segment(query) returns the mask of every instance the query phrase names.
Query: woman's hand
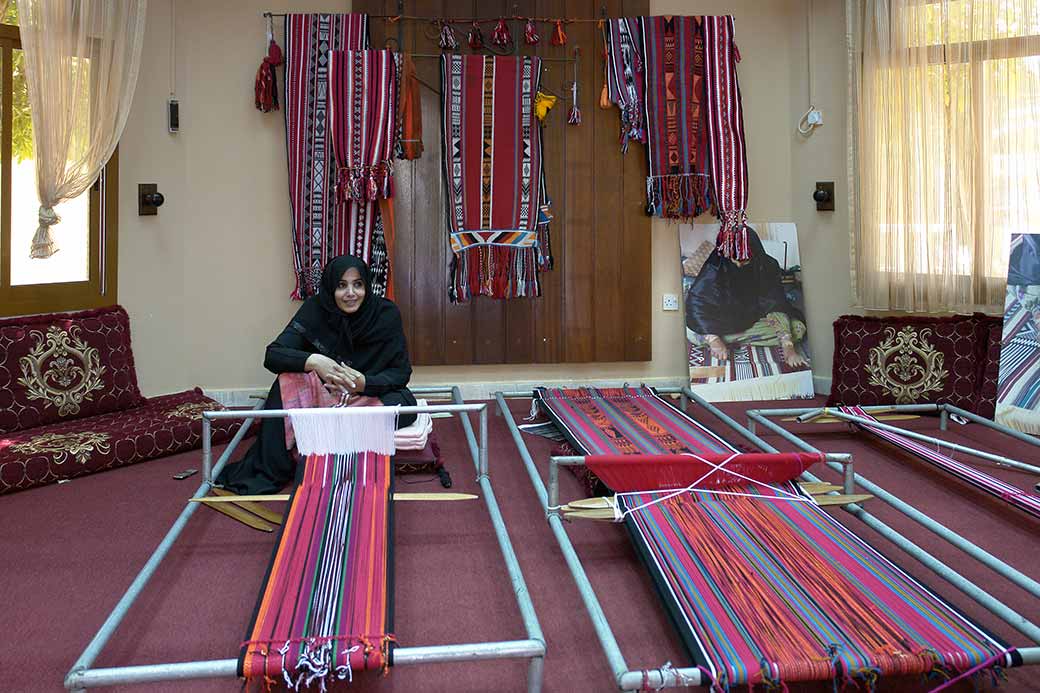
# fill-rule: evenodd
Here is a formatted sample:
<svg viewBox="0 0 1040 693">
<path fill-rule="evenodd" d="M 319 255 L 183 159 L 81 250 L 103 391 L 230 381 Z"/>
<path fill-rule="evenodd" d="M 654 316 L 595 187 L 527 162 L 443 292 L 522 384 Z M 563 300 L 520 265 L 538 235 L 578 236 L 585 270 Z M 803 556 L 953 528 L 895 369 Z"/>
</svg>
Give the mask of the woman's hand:
<svg viewBox="0 0 1040 693">
<path fill-rule="evenodd" d="M 321 354 L 311 354 L 305 364 L 305 371 L 314 371 L 325 384 L 339 389 L 351 391 L 353 379 L 349 377 L 348 368 Z"/>
</svg>

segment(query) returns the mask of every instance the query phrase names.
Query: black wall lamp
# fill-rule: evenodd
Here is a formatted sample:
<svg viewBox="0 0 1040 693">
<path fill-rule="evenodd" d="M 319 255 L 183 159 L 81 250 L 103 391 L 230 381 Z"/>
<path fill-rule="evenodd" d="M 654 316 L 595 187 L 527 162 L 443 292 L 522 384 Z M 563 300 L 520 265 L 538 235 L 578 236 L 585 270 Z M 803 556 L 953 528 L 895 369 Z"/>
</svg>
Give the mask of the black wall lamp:
<svg viewBox="0 0 1040 693">
<path fill-rule="evenodd" d="M 817 182 L 812 196 L 818 211 L 835 211 L 834 192 L 834 182 Z"/>
<path fill-rule="evenodd" d="M 141 183 L 138 190 L 139 210 L 139 215 L 157 215 L 158 209 L 164 202 L 164 196 L 157 191 L 157 184 L 152 183 L 148 184 Z"/>
</svg>

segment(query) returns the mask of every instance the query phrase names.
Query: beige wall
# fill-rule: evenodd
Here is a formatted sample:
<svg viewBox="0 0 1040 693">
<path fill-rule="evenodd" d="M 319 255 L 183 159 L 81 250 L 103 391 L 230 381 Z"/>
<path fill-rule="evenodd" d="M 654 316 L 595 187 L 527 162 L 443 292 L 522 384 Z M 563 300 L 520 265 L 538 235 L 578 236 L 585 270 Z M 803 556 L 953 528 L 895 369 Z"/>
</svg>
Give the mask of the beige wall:
<svg viewBox="0 0 1040 693">
<path fill-rule="evenodd" d="M 120 301 L 131 314 L 138 372 L 143 391 L 150 396 L 196 385 L 216 389 L 266 387 L 271 376 L 262 369 L 263 347 L 292 315 L 288 201 L 285 186 L 284 128 L 281 113 L 261 114 L 252 107 L 251 85 L 263 48 L 261 11 L 343 10 L 343 1 L 292 3 L 269 0 L 176 0 L 175 20 L 176 92 L 181 102 L 181 133 L 166 133 L 165 106 L 171 83 L 171 5 L 169 0 L 152 0 L 141 77 L 120 151 Z M 824 111 L 825 125 L 808 141 L 795 133 L 794 124 L 807 106 L 805 0 L 719 0 L 696 2 L 675 0 L 651 2 L 651 13 L 734 14 L 743 61 L 739 68 L 749 146 L 751 219 L 766 221 L 795 221 L 799 228 L 811 341 L 817 375 L 829 375 L 831 350 L 830 322 L 849 307 L 844 134 L 845 73 L 844 30 L 841 2 L 815 2 L 814 39 L 816 105 Z M 414 383 L 603 379 L 682 378 L 685 369 L 681 312 L 661 312 L 661 293 L 680 293 L 676 226 L 655 219 L 653 226 L 653 361 L 644 363 L 537 366 L 417 367 Z M 168 200 L 156 217 L 139 217 L 136 212 L 137 183 L 155 181 Z M 810 198 L 814 180 L 836 180 L 839 212 L 817 213 Z"/>
</svg>

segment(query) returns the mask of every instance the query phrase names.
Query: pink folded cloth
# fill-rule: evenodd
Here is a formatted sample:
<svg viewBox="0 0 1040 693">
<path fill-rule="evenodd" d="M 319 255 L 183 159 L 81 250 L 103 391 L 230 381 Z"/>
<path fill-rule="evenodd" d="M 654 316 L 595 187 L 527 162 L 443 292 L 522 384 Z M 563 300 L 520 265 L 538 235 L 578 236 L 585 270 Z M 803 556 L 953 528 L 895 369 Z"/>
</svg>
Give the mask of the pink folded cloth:
<svg viewBox="0 0 1040 693">
<path fill-rule="evenodd" d="M 415 422 L 408 426 L 397 430 L 394 437 L 395 448 L 399 450 L 421 450 L 425 448 L 429 435 L 433 428 L 432 417 L 427 413 L 419 413 Z M 427 405 L 427 400 L 419 399 L 416 404 L 423 406 Z"/>
</svg>

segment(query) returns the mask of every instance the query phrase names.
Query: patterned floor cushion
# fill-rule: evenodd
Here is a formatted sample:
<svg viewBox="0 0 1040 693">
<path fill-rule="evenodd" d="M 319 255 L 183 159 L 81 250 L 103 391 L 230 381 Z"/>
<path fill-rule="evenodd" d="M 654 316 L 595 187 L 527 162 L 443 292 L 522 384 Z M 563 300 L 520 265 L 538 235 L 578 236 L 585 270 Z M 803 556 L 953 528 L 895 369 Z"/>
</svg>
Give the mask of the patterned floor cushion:
<svg viewBox="0 0 1040 693">
<path fill-rule="evenodd" d="M 868 405 L 931 403 L 947 403 L 984 415 L 992 415 L 996 393 L 993 381 L 999 359 L 999 340 L 1000 318 L 977 314 L 947 317 L 869 317 L 850 315 L 840 317 L 834 324 L 834 353 L 831 393 L 827 405 Z"/>
<path fill-rule="evenodd" d="M 21 490 L 201 447 L 201 411 L 225 408 L 203 395 L 200 389 L 150 399 L 141 407 L 58 423 L 0 436 L 0 494 Z M 234 420 L 213 422 L 213 444 L 229 441 L 241 421 Z"/>
<path fill-rule="evenodd" d="M 146 402 L 139 391 L 131 345 L 129 318 L 123 307 L 113 306 L 96 310 L 0 319 L 0 434 L 138 407 Z"/>
</svg>

